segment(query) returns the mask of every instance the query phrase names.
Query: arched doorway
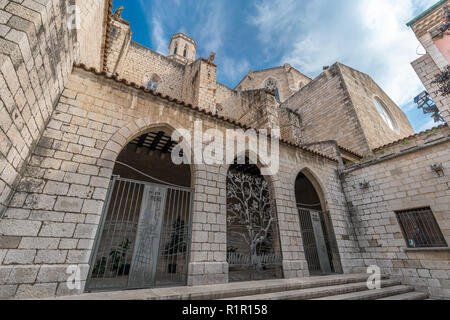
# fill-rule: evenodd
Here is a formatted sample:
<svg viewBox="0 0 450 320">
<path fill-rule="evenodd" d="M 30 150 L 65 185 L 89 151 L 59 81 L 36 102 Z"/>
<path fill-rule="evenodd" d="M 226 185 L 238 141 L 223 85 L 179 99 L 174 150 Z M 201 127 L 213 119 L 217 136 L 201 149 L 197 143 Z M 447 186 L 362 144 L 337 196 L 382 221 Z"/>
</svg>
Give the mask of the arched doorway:
<svg viewBox="0 0 450 320">
<path fill-rule="evenodd" d="M 227 174 L 227 260 L 229 267 L 229 282 L 282 278 L 282 259 L 279 230 L 276 209 L 271 184 L 262 176 L 258 166 L 252 164 L 248 158 L 240 159 L 231 165 Z"/>
<path fill-rule="evenodd" d="M 310 171 L 304 170 L 298 174 L 295 183 L 295 188 L 296 200 L 302 236 L 305 255 L 307 261 L 310 274 L 315 275 L 338 273 L 342 271 L 330 215 L 326 208 L 324 196 L 319 184 Z"/>
<path fill-rule="evenodd" d="M 164 128 L 156 128 L 132 140 L 121 152 L 116 161 L 99 229 L 90 263 L 90 270 L 86 287 L 86 291 L 133 289 L 186 284 L 193 197 L 190 166 L 186 165 L 175 165 L 171 159 L 171 153 L 176 144 L 171 139 L 171 130 Z"/>
</svg>

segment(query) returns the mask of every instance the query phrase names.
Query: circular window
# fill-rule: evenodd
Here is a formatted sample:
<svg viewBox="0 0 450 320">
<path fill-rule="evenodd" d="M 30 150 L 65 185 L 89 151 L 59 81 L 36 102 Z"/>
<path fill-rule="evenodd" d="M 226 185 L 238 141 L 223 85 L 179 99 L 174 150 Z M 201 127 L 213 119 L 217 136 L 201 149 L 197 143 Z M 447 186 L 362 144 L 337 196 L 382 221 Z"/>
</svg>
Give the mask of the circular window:
<svg viewBox="0 0 450 320">
<path fill-rule="evenodd" d="M 397 131 L 394 122 L 386 108 L 383 103 L 376 98 L 374 99 L 374 103 L 379 114 L 384 121 L 392 131 Z"/>
</svg>

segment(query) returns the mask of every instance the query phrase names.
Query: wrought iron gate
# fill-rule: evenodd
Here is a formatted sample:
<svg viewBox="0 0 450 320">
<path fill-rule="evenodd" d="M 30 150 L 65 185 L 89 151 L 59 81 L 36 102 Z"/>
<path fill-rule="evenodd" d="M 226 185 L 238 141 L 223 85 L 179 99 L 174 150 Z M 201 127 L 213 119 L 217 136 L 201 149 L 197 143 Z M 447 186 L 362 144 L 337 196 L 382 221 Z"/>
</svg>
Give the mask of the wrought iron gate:
<svg viewBox="0 0 450 320">
<path fill-rule="evenodd" d="M 227 260 L 229 267 L 229 282 L 241 281 L 274 279 L 283 277 L 281 247 L 278 226 L 278 222 L 275 204 L 270 192 L 269 184 L 263 177 L 233 170 L 229 170 L 227 177 Z"/>
<path fill-rule="evenodd" d="M 331 244 L 329 238 L 325 232 L 324 219 L 326 218 L 325 213 L 313 210 L 309 210 L 298 207 L 304 250 L 308 265 L 309 270 L 311 274 L 328 274 L 332 273 L 331 263 L 332 259 L 330 246 Z"/>
<path fill-rule="evenodd" d="M 193 193 L 191 189 L 161 185 L 126 179 L 113 177 L 110 186 L 94 248 L 90 263 L 90 271 L 86 287 L 86 291 L 133 289 L 186 284 L 187 268 L 189 257 L 189 248 L 191 233 L 191 222 L 193 198 Z"/>
</svg>

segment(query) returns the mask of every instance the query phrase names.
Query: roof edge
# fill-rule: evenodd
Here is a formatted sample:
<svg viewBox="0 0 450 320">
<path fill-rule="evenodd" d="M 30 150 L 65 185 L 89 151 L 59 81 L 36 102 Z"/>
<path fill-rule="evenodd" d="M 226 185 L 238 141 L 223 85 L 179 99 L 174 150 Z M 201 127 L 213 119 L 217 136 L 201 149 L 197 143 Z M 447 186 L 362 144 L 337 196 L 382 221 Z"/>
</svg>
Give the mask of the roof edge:
<svg viewBox="0 0 450 320">
<path fill-rule="evenodd" d="M 409 28 L 410 27 L 416 22 L 430 13 L 440 6 L 444 4 L 448 0 L 440 0 L 440 1 L 414 18 L 406 24 Z"/>
</svg>

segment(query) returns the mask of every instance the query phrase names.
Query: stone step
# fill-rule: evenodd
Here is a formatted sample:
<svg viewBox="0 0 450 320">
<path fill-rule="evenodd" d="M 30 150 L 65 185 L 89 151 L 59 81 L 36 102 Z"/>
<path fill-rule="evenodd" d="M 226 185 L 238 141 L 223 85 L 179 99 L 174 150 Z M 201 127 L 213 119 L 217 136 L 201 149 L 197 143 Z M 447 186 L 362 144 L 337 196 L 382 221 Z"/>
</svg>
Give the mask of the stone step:
<svg viewBox="0 0 450 320">
<path fill-rule="evenodd" d="M 332 296 L 336 296 L 351 293 L 368 290 L 366 281 L 363 282 L 349 283 L 337 285 L 331 285 L 311 288 L 279 292 L 269 293 L 236 297 L 233 297 L 225 300 L 300 300 L 313 299 Z M 388 287 L 400 285 L 400 282 L 396 280 L 381 280 L 381 287 Z"/>
<path fill-rule="evenodd" d="M 426 300 L 428 296 L 427 294 L 422 292 L 413 291 L 407 293 L 396 295 L 391 296 L 379 299 L 377 300 Z"/>
<path fill-rule="evenodd" d="M 317 299 L 313 300 L 373 300 L 391 296 L 398 295 L 410 292 L 414 290 L 413 287 L 405 285 L 396 285 L 388 287 L 374 290 L 367 290 L 359 292 L 353 292 L 344 294 L 334 295 L 324 297 Z"/>
<path fill-rule="evenodd" d="M 75 296 L 63 297 L 55 298 L 59 300 L 136 300 L 203 300 L 224 299 L 238 297 L 273 293 L 332 286 L 359 283 L 365 283 L 368 278 L 368 274 L 337 274 L 333 275 L 321 276 L 303 278 L 267 280 L 259 281 L 239 282 L 223 284 L 196 286 L 188 286 L 164 288 L 159 288 L 135 290 L 127 290 L 111 292 L 107 292 L 87 293 Z M 383 275 L 381 279 L 388 279 L 388 276 Z"/>
</svg>

